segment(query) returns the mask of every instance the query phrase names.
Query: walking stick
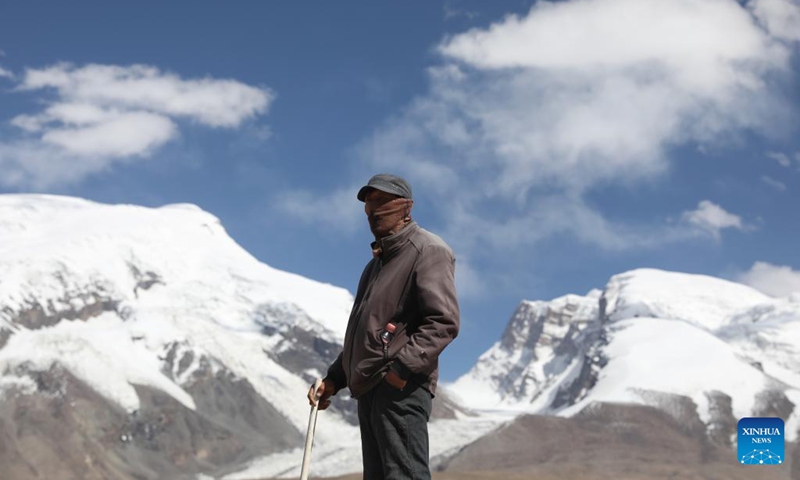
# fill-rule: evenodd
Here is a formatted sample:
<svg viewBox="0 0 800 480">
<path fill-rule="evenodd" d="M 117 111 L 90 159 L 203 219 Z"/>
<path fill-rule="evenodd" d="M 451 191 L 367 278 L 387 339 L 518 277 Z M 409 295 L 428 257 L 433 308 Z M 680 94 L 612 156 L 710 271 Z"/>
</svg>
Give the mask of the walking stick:
<svg viewBox="0 0 800 480">
<path fill-rule="evenodd" d="M 314 389 L 316 401 L 314 405 L 311 408 L 306 437 L 300 480 L 307 480 L 309 473 L 309 466 L 317 417 L 318 412 L 319 398 L 318 391 L 322 383 L 322 379 L 317 378 L 314 384 Z"/>
</svg>

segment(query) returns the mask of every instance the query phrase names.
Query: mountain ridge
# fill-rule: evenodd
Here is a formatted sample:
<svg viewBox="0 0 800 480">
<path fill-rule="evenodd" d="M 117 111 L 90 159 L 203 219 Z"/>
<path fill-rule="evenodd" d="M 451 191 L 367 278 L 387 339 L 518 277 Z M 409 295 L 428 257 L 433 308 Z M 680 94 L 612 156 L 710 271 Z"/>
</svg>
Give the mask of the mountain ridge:
<svg viewBox="0 0 800 480">
<path fill-rule="evenodd" d="M 297 475 L 308 410 L 303 398 L 310 382 L 323 374 L 340 349 L 353 297 L 347 290 L 276 270 L 259 262 L 231 239 L 216 217 L 186 203 L 156 208 L 102 204 L 74 198 L 45 195 L 0 195 L 0 358 L 0 461 L 23 479 L 62 468 L 65 478 L 177 478 L 210 475 L 228 480 Z M 471 371 L 441 389 L 431 427 L 432 465 L 440 469 L 462 464 L 473 443 L 531 414 L 579 420 L 598 405 L 647 407 L 689 424 L 716 448 L 733 449 L 736 419 L 749 415 L 775 415 L 786 419 L 787 439 L 796 440 L 800 419 L 800 295 L 773 299 L 749 287 L 713 277 L 639 268 L 613 276 L 602 290 L 545 301 L 521 301 L 500 339 L 478 359 Z M 344 392 L 320 418 L 312 474 L 339 475 L 360 469 L 360 452 L 355 403 Z M 75 429 L 60 451 L 48 440 L 63 431 L 59 418 Z"/>
<path fill-rule="evenodd" d="M 0 397 L 10 407 L 0 427 L 13 428 L 15 416 L 35 405 L 36 421 L 22 427 L 37 434 L 24 438 L 30 449 L 11 433 L 7 453 L 18 459 L 41 452 L 54 465 L 62 464 L 78 479 L 115 471 L 123 478 L 158 478 L 161 473 L 223 475 L 265 455 L 283 455 L 286 464 L 269 461 L 277 472 L 296 471 L 309 410 L 304 392 L 339 354 L 353 298 L 347 290 L 301 277 L 260 263 L 231 239 L 215 216 L 186 205 L 149 208 L 126 205 L 107 205 L 74 198 L 45 195 L 0 195 L 0 318 Z M 341 458 L 338 469 L 347 473 L 360 465 L 355 404 L 345 390 L 321 418 L 316 440 L 318 453 Z M 93 407 L 74 416 L 80 438 L 91 439 L 102 432 L 107 450 L 103 457 L 92 455 L 92 467 L 66 459 L 81 457 L 80 442 L 69 444 L 67 455 L 54 455 L 47 441 L 60 426 L 46 411 L 66 415 L 70 392 L 90 398 Z M 434 433 L 450 440 L 439 444 L 442 451 L 457 448 L 494 424 L 485 421 L 476 429 L 456 421 L 458 406 L 448 402 L 442 392 L 435 414 Z M 86 418 L 93 408 L 111 423 L 101 426 Z M 162 455 L 150 455 L 155 447 Z"/>
<path fill-rule="evenodd" d="M 782 413 L 787 420 L 787 438 L 796 439 L 800 419 L 794 405 L 800 404 L 800 363 L 796 359 L 800 349 L 800 306 L 795 295 L 777 300 L 746 286 L 705 275 L 695 275 L 649 269 L 638 269 L 613 276 L 599 296 L 595 290 L 585 297 L 569 295 L 546 302 L 521 302 L 501 340 L 483 354 L 474 368 L 454 382 L 450 391 L 477 410 L 505 409 L 522 413 L 573 416 L 593 402 L 629 403 L 656 406 L 669 411 L 666 399 L 670 393 L 690 398 L 704 422 L 713 423 L 711 410 L 717 396 L 728 397 L 737 418 L 771 411 Z M 567 318 L 555 340 L 537 335 Z M 532 378 L 539 387 L 531 390 L 509 388 Z M 540 350 L 543 355 L 523 355 Z M 766 407 L 777 402 L 782 408 Z"/>
</svg>

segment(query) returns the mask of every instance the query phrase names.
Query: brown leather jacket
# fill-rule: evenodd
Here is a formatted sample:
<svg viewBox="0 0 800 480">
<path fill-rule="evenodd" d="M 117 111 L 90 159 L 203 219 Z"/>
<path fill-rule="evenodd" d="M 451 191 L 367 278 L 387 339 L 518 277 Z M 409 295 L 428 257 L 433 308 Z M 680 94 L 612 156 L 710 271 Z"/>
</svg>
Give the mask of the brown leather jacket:
<svg viewBox="0 0 800 480">
<path fill-rule="evenodd" d="M 418 383 L 434 394 L 438 378 L 438 358 L 445 347 L 457 336 L 459 328 L 459 311 L 454 278 L 455 259 L 452 250 L 441 238 L 425 230 L 412 221 L 399 232 L 380 240 L 381 255 L 372 259 L 365 268 L 361 277 L 346 332 L 343 350 L 328 370 L 327 378 L 334 382 L 337 391 L 347 386 L 357 399 L 379 383 L 390 368 L 405 380 Z M 396 325 L 393 339 L 385 348 L 379 336 L 389 322 Z"/>
</svg>

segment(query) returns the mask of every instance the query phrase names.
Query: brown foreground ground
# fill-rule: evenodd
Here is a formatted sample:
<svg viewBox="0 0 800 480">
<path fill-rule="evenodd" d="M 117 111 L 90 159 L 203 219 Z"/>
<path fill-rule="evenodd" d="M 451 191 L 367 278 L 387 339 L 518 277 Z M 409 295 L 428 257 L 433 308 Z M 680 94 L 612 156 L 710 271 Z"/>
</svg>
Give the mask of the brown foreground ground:
<svg viewBox="0 0 800 480">
<path fill-rule="evenodd" d="M 593 469 L 572 468 L 568 466 L 543 468 L 527 473 L 491 472 L 437 472 L 433 474 L 433 480 L 656 480 L 761 480 L 794 479 L 790 476 L 789 469 L 781 467 L 744 467 L 738 468 L 734 465 L 730 468 L 721 468 L 717 466 L 710 468 L 689 469 L 670 466 L 652 466 L 627 472 L 611 469 L 604 471 Z M 362 480 L 361 474 L 355 474 L 327 480 Z"/>
<path fill-rule="evenodd" d="M 605 404 L 585 411 L 572 418 L 561 418 L 542 416 L 524 416 L 468 446 L 440 467 L 443 471 L 433 473 L 433 480 L 800 480 L 800 445 L 788 443 L 784 446 L 786 457 L 783 465 L 767 466 L 745 466 L 737 463 L 737 453 L 727 440 L 736 432 L 733 418 L 720 427 L 719 441 L 711 441 L 705 427 L 695 415 L 670 415 L 650 407 L 613 405 Z M 335 477 L 335 480 L 361 480 L 360 474 Z"/>
<path fill-rule="evenodd" d="M 685 466 L 670 464 L 661 464 L 635 463 L 635 458 L 617 464 L 593 465 L 548 464 L 528 466 L 525 472 L 512 472 L 503 470 L 482 472 L 474 471 L 433 472 L 433 480 L 798 480 L 798 476 L 792 474 L 791 461 L 781 466 L 739 466 L 732 461 L 726 465 L 721 462 L 704 465 Z M 325 479 L 328 480 L 362 480 L 361 473 Z"/>
</svg>

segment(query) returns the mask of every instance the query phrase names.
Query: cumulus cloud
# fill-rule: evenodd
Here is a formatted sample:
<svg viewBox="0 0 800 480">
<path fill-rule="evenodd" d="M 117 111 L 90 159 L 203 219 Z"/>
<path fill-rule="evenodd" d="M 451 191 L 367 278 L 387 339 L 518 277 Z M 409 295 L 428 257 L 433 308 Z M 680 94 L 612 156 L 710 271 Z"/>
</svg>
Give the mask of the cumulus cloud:
<svg viewBox="0 0 800 480">
<path fill-rule="evenodd" d="M 151 151 L 161 146 L 177 134 L 177 126 L 167 117 L 147 112 L 130 112 L 120 114 L 111 119 L 79 127 L 59 128 L 48 129 L 42 136 L 42 141 L 48 144 L 60 147 L 67 153 L 80 156 L 125 157 L 136 155 L 146 155 Z"/>
<path fill-rule="evenodd" d="M 688 223 L 706 231 L 713 235 L 714 237 L 719 238 L 722 230 L 731 228 L 744 231 L 745 227 L 740 216 L 728 212 L 718 205 L 708 200 L 704 200 L 698 203 L 698 208 L 694 210 L 684 212 L 682 218 Z"/>
<path fill-rule="evenodd" d="M 474 122 L 470 131 L 493 148 L 502 171 L 504 187 L 521 189 L 533 182 L 554 181 L 584 189 L 601 181 L 652 176 L 666 169 L 665 149 L 691 141 L 712 142 L 718 134 L 745 128 L 758 128 L 769 121 L 758 101 L 775 104 L 763 85 L 765 72 L 786 69 L 789 51 L 759 28 L 752 16 L 735 1 L 677 0 L 576 0 L 569 2 L 538 2 L 525 18 L 511 16 L 485 30 L 475 30 L 450 38 L 439 47 L 443 55 L 457 61 L 467 79 L 453 75 L 437 78 L 443 92 L 454 88 L 470 95 L 439 94 L 438 102 Z M 483 75 L 477 85 L 471 81 L 476 70 Z"/>
<path fill-rule="evenodd" d="M 13 73 L 10 71 L 0 66 L 0 78 L 6 78 L 13 79 L 14 77 Z"/>
<path fill-rule="evenodd" d="M 243 121 L 265 112 L 273 95 L 269 91 L 227 79 L 183 79 L 176 75 L 148 65 L 117 66 L 113 65 L 89 65 L 79 68 L 69 64 L 60 64 L 47 68 L 26 70 L 22 81 L 18 88 L 24 90 L 56 89 L 59 97 L 72 103 L 132 109 L 139 109 L 176 117 L 183 117 L 214 127 L 236 127 Z"/>
<path fill-rule="evenodd" d="M 574 0 L 570 2 L 538 2 L 526 17 L 511 16 L 486 30 L 474 30 L 451 38 L 440 47 L 442 53 L 482 68 L 500 69 L 509 67 L 566 68 L 581 70 L 601 68 L 626 68 L 641 62 L 655 62 L 671 76 L 669 80 L 695 88 L 738 82 L 730 70 L 731 62 L 751 59 L 758 53 L 772 53 L 778 61 L 786 54 L 779 49 L 771 51 L 769 39 L 754 24 L 751 16 L 735 2 L 720 0 L 643 0 Z"/>
<path fill-rule="evenodd" d="M 751 286 L 769 295 L 776 297 L 782 297 L 787 296 L 793 293 L 800 293 L 800 271 L 797 271 L 788 266 L 779 266 L 764 262 L 755 262 L 751 269 L 739 276 L 738 281 Z"/>
<path fill-rule="evenodd" d="M 430 90 L 380 127 L 360 147 L 361 157 L 373 171 L 403 171 L 437 209 L 448 232 L 477 263 L 481 255 L 496 256 L 497 249 L 526 248 L 554 235 L 567 234 L 585 243 L 612 250 L 653 246 L 696 236 L 700 230 L 718 237 L 724 229 L 747 229 L 736 216 L 707 201 L 684 215 L 684 222 L 666 224 L 662 218 L 636 225 L 610 220 L 587 198 L 602 186 L 631 186 L 662 177 L 669 171 L 673 147 L 696 144 L 717 145 L 742 132 L 769 133 L 789 104 L 767 85 L 771 77 L 791 75 L 790 60 L 793 47 L 781 27 L 767 20 L 776 5 L 743 5 L 734 0 L 571 0 L 555 2 L 538 1 L 525 16 L 511 15 L 486 28 L 477 28 L 445 38 L 437 48 L 442 62 L 429 69 Z"/>
<path fill-rule="evenodd" d="M 255 87 L 230 79 L 184 79 L 175 74 L 147 65 L 118 66 L 93 64 L 80 67 L 65 63 L 40 69 L 26 69 L 14 91 L 36 93 L 47 99 L 45 108 L 37 113 L 17 115 L 8 122 L 18 130 L 18 135 L 0 144 L 0 167 L 16 174 L 0 176 L 0 181 L 7 186 L 45 188 L 53 184 L 79 181 L 86 176 L 106 169 L 115 164 L 148 157 L 179 134 L 179 122 L 184 121 L 212 128 L 237 128 L 244 122 L 266 113 L 275 95 L 266 88 Z M 45 174 L 40 166 L 43 161 L 49 164 L 50 170 Z"/>
<path fill-rule="evenodd" d="M 756 0 L 749 3 L 749 7 L 762 24 L 776 37 L 788 41 L 800 41 L 800 2 L 788 0 Z"/>
</svg>

